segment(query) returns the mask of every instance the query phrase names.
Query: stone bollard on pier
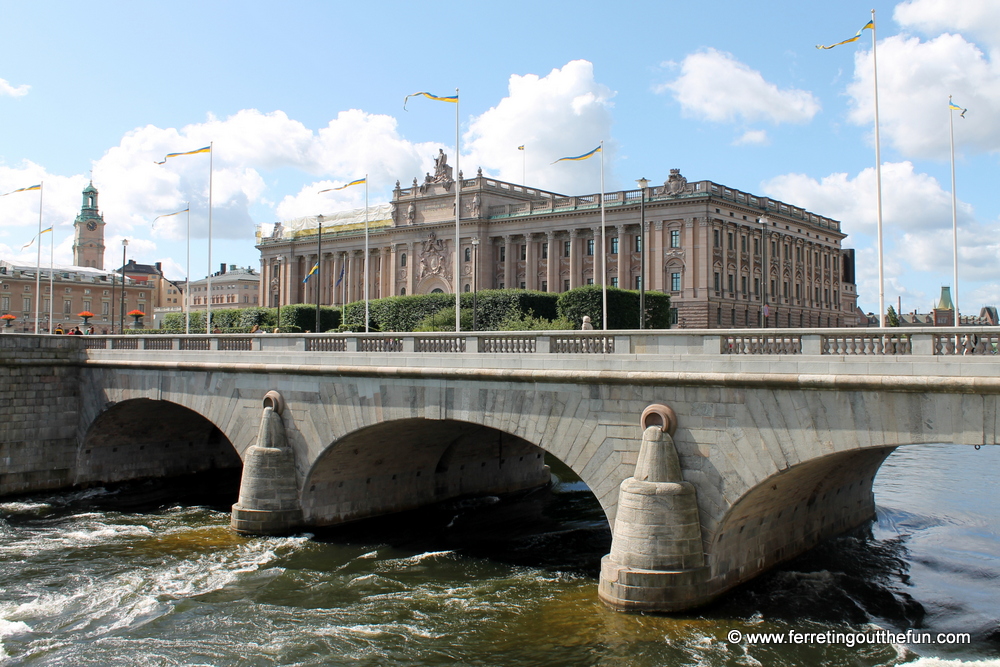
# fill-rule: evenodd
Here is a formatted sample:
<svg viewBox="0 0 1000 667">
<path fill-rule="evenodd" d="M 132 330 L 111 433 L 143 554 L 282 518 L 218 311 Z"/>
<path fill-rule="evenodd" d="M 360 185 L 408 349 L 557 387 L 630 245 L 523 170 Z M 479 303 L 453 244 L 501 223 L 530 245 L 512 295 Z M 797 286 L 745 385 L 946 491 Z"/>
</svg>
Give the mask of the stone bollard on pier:
<svg viewBox="0 0 1000 667">
<path fill-rule="evenodd" d="M 256 443 L 246 450 L 238 502 L 232 507 L 231 526 L 237 533 L 252 535 L 272 535 L 287 534 L 301 524 L 303 519 L 296 476 L 294 451 L 289 447 L 281 415 L 283 404 L 280 394 L 272 390 L 264 397 L 264 406 Z"/>
<path fill-rule="evenodd" d="M 683 481 L 679 460 L 672 437 L 677 425 L 676 417 L 670 407 L 652 404 L 643 413 L 641 422 L 644 429 L 635 474 L 620 485 L 617 513 L 613 530 L 611 553 L 603 558 L 599 586 L 599 597 L 608 606 L 621 611 L 653 611 L 668 612 L 691 608 L 709 600 L 707 585 L 709 570 L 705 563 L 696 490 L 691 483 Z"/>
</svg>

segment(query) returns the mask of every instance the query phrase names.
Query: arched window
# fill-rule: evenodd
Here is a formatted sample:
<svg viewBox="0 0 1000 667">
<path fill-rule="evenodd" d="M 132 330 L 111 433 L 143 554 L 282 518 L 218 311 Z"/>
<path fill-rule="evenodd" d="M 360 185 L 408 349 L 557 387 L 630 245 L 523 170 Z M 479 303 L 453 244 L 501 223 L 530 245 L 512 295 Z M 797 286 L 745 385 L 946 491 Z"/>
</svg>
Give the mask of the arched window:
<svg viewBox="0 0 1000 667">
<path fill-rule="evenodd" d="M 464 292 L 468 293 L 471 291 L 470 286 L 467 282 L 464 287 Z"/>
<path fill-rule="evenodd" d="M 400 289 L 400 295 L 406 295 L 406 289 L 405 287 Z"/>
<path fill-rule="evenodd" d="M 440 288 L 436 288 L 431 291 L 432 294 L 437 293 L 444 293 L 444 291 Z"/>
<path fill-rule="evenodd" d="M 404 252 L 400 254 L 400 266 L 404 268 L 407 264 L 407 256 L 405 252 Z"/>
</svg>

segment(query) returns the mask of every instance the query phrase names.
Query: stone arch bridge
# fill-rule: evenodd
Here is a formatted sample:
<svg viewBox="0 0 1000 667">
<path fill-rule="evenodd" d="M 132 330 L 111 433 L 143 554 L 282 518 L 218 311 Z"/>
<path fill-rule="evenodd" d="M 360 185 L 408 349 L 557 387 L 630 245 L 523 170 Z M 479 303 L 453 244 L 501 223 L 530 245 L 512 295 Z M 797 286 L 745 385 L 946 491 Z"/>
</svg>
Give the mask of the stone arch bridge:
<svg viewBox="0 0 1000 667">
<path fill-rule="evenodd" d="M 883 460 L 899 445 L 945 442 L 982 446 L 997 444 L 1000 336 L 994 329 L 913 329 L 890 335 L 874 330 L 818 330 L 420 334 L 66 337 L 0 335 L 0 495 L 243 465 L 241 497 L 234 509 L 234 527 L 243 532 L 267 533 L 343 522 L 412 508 L 447 498 L 531 488 L 549 480 L 542 452 L 552 453 L 581 477 L 601 503 L 613 531 L 613 546 L 602 567 L 600 597 L 614 608 L 671 611 L 697 606 L 829 537 L 862 524 L 874 516 L 872 482 Z"/>
</svg>

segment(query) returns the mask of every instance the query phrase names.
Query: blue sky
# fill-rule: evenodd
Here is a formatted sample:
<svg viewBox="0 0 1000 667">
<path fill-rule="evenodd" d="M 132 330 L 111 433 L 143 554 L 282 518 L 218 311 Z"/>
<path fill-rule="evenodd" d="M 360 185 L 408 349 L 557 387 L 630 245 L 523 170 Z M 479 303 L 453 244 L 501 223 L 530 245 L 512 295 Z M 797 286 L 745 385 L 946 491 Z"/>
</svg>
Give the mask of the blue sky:
<svg viewBox="0 0 1000 667">
<path fill-rule="evenodd" d="M 583 153 L 604 139 L 609 190 L 633 187 L 637 177 L 661 183 L 675 167 L 691 180 L 707 179 L 785 201 L 840 220 L 858 254 L 860 306 L 877 310 L 870 37 L 824 52 L 814 47 L 850 38 L 868 19 L 872 5 L 878 13 L 887 304 L 901 297 L 904 311 L 929 309 L 943 284 L 952 284 L 950 179 L 947 96 L 971 110 L 956 120 L 960 238 L 960 307 L 968 313 L 1000 301 L 1000 203 L 996 198 L 997 152 L 1000 147 L 1000 5 L 990 0 L 819 3 L 667 2 L 628 6 L 589 2 L 425 3 L 352 3 L 174 2 L 0 3 L 0 192 L 45 181 L 44 223 L 55 225 L 56 263 L 70 263 L 73 220 L 91 169 L 106 219 L 109 259 L 129 237 L 129 255 L 141 262 L 163 261 L 170 276 L 184 276 L 183 218 L 151 221 L 192 201 L 193 275 L 206 273 L 207 155 L 185 157 L 154 165 L 167 152 L 190 150 L 214 141 L 214 261 L 258 267 L 254 225 L 361 205 L 361 188 L 317 196 L 316 191 L 370 174 L 372 203 L 387 200 L 397 177 L 404 185 L 432 168 L 437 148 L 444 148 L 454 165 L 454 106 L 418 99 L 402 109 L 403 96 L 423 89 L 443 96 L 461 88 L 462 169 L 520 182 L 522 165 L 516 146 L 526 144 L 527 183 L 573 195 L 599 189 L 598 163 L 548 164 L 559 156 Z M 33 252 L 20 253 L 37 226 L 37 194 L 25 193 L 0 198 L 0 258 L 33 263 Z"/>
</svg>

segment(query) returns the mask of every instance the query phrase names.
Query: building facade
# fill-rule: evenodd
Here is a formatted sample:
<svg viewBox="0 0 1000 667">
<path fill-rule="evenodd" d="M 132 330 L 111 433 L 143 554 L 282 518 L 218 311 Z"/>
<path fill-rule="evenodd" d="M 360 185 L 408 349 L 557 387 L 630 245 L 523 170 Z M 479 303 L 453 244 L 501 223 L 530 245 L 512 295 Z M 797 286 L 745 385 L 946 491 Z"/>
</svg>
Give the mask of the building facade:
<svg viewBox="0 0 1000 667">
<path fill-rule="evenodd" d="M 192 309 L 204 310 L 207 303 L 211 303 L 213 309 L 224 308 L 244 308 L 259 305 L 260 275 L 251 267 L 240 267 L 236 265 L 221 264 L 219 272 L 212 274 L 211 292 L 209 296 L 207 278 L 191 282 L 191 303 Z"/>
<path fill-rule="evenodd" d="M 483 176 L 453 179 L 442 153 L 435 175 L 404 189 L 397 182 L 391 203 L 355 211 L 295 219 L 257 230 L 261 255 L 260 291 L 267 305 L 320 302 L 334 305 L 363 299 L 367 281 L 369 297 L 507 288 L 561 292 L 587 284 L 602 284 L 602 265 L 607 285 L 637 290 L 645 276 L 646 288 L 671 295 L 674 326 L 693 328 L 858 326 L 853 250 L 843 248 L 839 222 L 782 202 L 742 192 L 710 181 L 689 182 L 675 169 L 662 185 L 604 194 L 604 224 L 602 229 L 601 195 L 566 196 Z M 461 188 L 460 240 L 455 242 L 455 188 Z M 318 264 L 318 274 L 304 282 L 306 275 Z"/>
</svg>

